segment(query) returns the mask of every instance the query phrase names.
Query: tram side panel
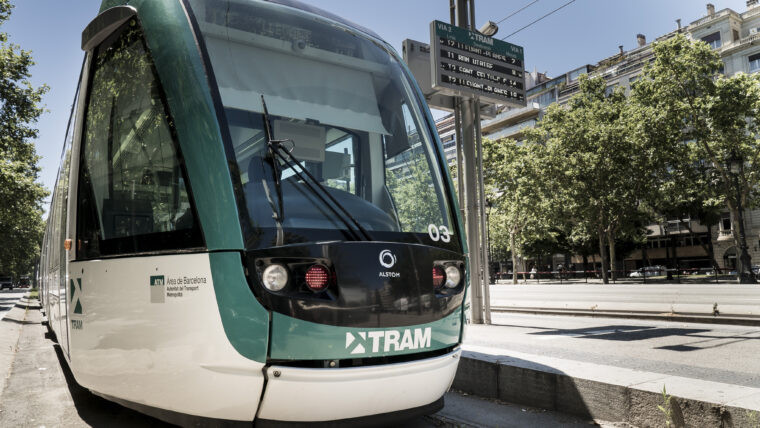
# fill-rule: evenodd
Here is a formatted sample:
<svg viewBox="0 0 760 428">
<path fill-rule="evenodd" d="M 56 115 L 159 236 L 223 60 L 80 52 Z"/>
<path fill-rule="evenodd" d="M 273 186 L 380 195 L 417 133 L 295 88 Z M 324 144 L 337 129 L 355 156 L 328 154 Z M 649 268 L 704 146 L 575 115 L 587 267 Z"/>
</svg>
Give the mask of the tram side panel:
<svg viewBox="0 0 760 428">
<path fill-rule="evenodd" d="M 75 262 L 71 264 L 75 286 L 72 299 L 74 309 L 71 315 L 71 365 L 78 382 L 100 394 L 154 407 L 180 412 L 225 419 L 253 420 L 264 381 L 262 370 L 264 363 L 245 358 L 233 348 L 226 336 L 218 308 L 208 253 L 146 257 L 131 257 L 108 260 Z M 258 331 L 248 331 L 250 337 L 266 338 L 266 327 Z"/>
<path fill-rule="evenodd" d="M 251 295 L 242 272 L 239 253 L 232 253 L 239 272 L 213 272 L 221 280 L 215 284 L 210 259 L 221 255 L 207 253 L 173 125 L 182 122 L 171 116 L 137 19 L 125 23 L 93 50 L 81 134 L 73 148 L 80 155 L 77 163 L 75 200 L 76 246 L 74 260 L 70 263 L 69 304 L 71 347 L 70 364 L 77 382 L 101 395 L 136 405 L 220 419 L 253 420 L 264 383 L 263 371 L 268 331 L 268 316 L 261 307 L 255 315 L 259 326 L 238 333 L 260 348 L 256 358 L 240 353 L 251 346 L 236 346 L 228 337 L 217 301 L 219 294 L 230 295 L 229 290 L 243 289 Z"/>
</svg>

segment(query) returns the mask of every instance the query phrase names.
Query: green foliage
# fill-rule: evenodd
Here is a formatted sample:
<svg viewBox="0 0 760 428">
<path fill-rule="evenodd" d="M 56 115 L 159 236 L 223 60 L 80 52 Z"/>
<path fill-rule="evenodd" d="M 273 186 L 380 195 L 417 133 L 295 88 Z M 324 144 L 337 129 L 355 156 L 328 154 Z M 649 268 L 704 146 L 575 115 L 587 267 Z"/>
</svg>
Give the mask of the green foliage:
<svg viewBox="0 0 760 428">
<path fill-rule="evenodd" d="M 552 198 L 550 205 L 563 221 L 561 226 L 566 232 L 569 242 L 581 248 L 593 240 L 597 242 L 599 252 L 602 256 L 604 281 L 609 266 L 604 245 L 610 244 L 611 257 L 615 256 L 615 240 L 622 236 L 640 234 L 647 215 L 643 207 L 650 194 L 658 170 L 662 169 L 657 150 L 643 146 L 640 139 L 635 138 L 630 119 L 637 116 L 620 87 L 608 94 L 604 78 L 589 78 L 585 75 L 580 78 L 579 91 L 566 106 L 551 105 L 544 118 L 534 130 L 526 133 L 528 142 L 544 147 L 545 159 L 542 171 Z"/>
<path fill-rule="evenodd" d="M 44 226 L 42 219 L 42 202 L 48 193 L 37 180 L 39 172 L 38 161 L 33 141 L 39 134 L 34 125 L 43 111 L 40 105 L 42 95 L 49 89 L 45 86 L 34 88 L 28 79 L 30 75 L 29 69 L 34 64 L 31 53 L 10 42 L 7 33 L 0 33 L 0 202 L 0 234 L 4 239 L 4 245 L 0 246 L 0 273 L 17 277 L 31 272 L 34 264 L 38 258 Z M 8 0 L 0 0 L 0 26 L 9 18 L 12 6 Z"/>
<path fill-rule="evenodd" d="M 542 241 L 552 241 L 554 237 L 552 230 L 554 219 L 550 205 L 551 201 L 544 172 L 546 155 L 544 146 L 532 144 L 519 144 L 512 140 L 484 140 L 483 146 L 484 160 L 484 182 L 487 198 L 491 203 L 489 218 L 489 232 L 494 253 L 504 253 L 509 250 L 512 254 L 514 272 L 519 270 L 518 257 L 529 255 L 529 246 Z"/>
<path fill-rule="evenodd" d="M 687 212 L 708 224 L 716 224 L 721 207 L 727 207 L 736 219 L 739 200 L 744 208 L 757 207 L 760 201 L 760 143 L 757 138 L 760 115 L 760 76 L 741 73 L 728 77 L 721 74 L 722 65 L 719 55 L 703 42 L 689 40 L 680 35 L 654 45 L 655 61 L 648 66 L 632 92 L 632 102 L 643 112 L 647 128 L 640 124 L 641 136 L 647 140 L 666 142 L 663 148 L 669 167 L 669 176 L 662 182 L 659 209 L 662 213 L 671 215 Z M 731 173 L 728 166 L 729 159 L 737 159 L 743 164 L 738 174 Z M 735 229 L 734 238 L 737 245 L 739 237 Z"/>
<path fill-rule="evenodd" d="M 662 405 L 658 405 L 658 409 L 662 412 L 665 418 L 665 426 L 669 427 L 673 425 L 673 420 L 671 402 L 672 397 L 667 394 L 666 389 L 664 384 L 663 386 L 662 395 L 663 403 Z"/>
</svg>

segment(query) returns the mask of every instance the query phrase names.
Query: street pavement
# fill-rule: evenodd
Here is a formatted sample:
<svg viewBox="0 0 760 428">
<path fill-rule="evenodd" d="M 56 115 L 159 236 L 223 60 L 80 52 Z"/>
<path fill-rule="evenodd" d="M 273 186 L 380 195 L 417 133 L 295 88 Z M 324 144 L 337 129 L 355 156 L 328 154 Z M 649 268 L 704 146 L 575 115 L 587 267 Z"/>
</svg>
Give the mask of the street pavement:
<svg viewBox="0 0 760 428">
<path fill-rule="evenodd" d="M 18 288 L 11 290 L 0 290 L 0 318 L 1 320 L 4 316 L 15 304 L 23 295 L 29 291 L 28 289 L 19 289 Z"/>
<path fill-rule="evenodd" d="M 532 283 L 515 285 L 502 283 L 490 285 L 491 307 L 599 311 L 618 311 L 664 313 L 697 314 L 712 316 L 716 304 L 720 316 L 760 316 L 760 284 L 577 284 L 540 284 Z"/>
<path fill-rule="evenodd" d="M 651 321 L 542 315 L 508 314 L 492 315 L 492 325 L 469 325 L 464 348 L 475 346 L 487 347 L 567 360 L 606 365 L 623 368 L 750 387 L 760 388 L 760 327 Z"/>
<path fill-rule="evenodd" d="M 162 427 L 170 425 L 96 396 L 76 383 L 61 354 L 60 349 L 51 338 L 45 326 L 41 324 L 42 318 L 40 311 L 32 306 L 27 310 L 24 305 L 35 305 L 38 301 L 22 299 L 0 323 L 0 370 L 4 375 L 0 384 L 0 427 Z M 446 427 L 540 427 L 553 426 L 576 427 L 593 425 L 594 421 L 549 411 L 488 400 L 453 392 L 446 394 L 444 409 L 436 414 L 403 422 L 401 426 L 415 428 Z M 600 423 L 604 427 L 614 427 L 616 424 Z M 8 305 L 12 306 L 18 302 L 9 300 Z"/>
<path fill-rule="evenodd" d="M 760 364 L 756 357 L 760 348 L 760 327 L 673 322 L 636 321 L 628 319 L 498 313 L 492 316 L 493 325 L 473 325 L 468 328 L 463 347 L 464 351 L 454 386 L 462 391 L 528 405 L 636 426 L 665 426 L 666 418 L 660 407 L 668 407 L 674 427 L 701 426 L 755 427 L 760 410 Z M 673 399 L 663 400 L 664 390 Z"/>
</svg>

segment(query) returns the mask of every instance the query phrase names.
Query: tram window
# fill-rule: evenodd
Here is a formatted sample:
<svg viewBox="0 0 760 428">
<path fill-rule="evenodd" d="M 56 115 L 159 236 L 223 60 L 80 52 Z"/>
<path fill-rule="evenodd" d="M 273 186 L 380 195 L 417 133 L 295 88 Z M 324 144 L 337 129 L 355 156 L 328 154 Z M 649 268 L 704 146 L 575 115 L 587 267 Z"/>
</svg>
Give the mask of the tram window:
<svg viewBox="0 0 760 428">
<path fill-rule="evenodd" d="M 444 179 L 431 128 L 424 118 L 422 107 L 398 57 L 380 43 L 350 30 L 299 11 L 263 2 L 240 0 L 225 1 L 189 0 L 210 62 L 215 84 L 231 137 L 230 148 L 237 164 L 245 202 L 244 215 L 251 221 L 245 247 L 256 248 L 297 243 L 355 239 L 354 227 L 336 206 L 341 205 L 376 240 L 418 243 L 458 250 L 458 239 L 432 240 L 429 233 L 431 223 L 438 230 L 454 232 Z M 288 168 L 276 168 L 268 154 L 262 116 L 264 99 L 275 140 L 293 140 L 282 145 L 324 186 L 331 198 L 327 198 Z"/>
<path fill-rule="evenodd" d="M 171 122 L 161 96 L 161 90 L 140 31 L 137 27 L 128 25 L 126 29 L 112 40 L 110 45 L 100 47 L 95 56 L 84 131 L 79 183 L 77 239 L 78 243 L 78 257 L 85 258 L 148 251 L 155 251 L 202 246 L 200 232 L 191 204 Z"/>
<path fill-rule="evenodd" d="M 404 129 L 403 134 L 407 139 L 406 148 L 402 152 L 388 148 L 392 145 L 398 147 L 398 132 L 395 139 L 385 138 L 386 157 L 385 162 L 386 186 L 395 204 L 398 214 L 398 219 L 404 230 L 420 233 L 427 231 L 430 224 L 439 225 L 443 224 L 439 196 L 430 173 L 432 167 L 429 163 L 425 148 L 418 133 L 418 129 L 406 104 L 401 104 L 401 110 L 403 117 L 402 125 Z"/>
</svg>

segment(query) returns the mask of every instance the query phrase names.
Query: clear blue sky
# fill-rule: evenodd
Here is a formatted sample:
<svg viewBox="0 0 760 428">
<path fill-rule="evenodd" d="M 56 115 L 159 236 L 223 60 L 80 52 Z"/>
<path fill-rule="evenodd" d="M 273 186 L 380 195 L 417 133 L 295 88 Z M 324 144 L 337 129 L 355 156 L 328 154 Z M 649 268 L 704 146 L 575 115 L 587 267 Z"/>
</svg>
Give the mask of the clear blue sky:
<svg viewBox="0 0 760 428">
<path fill-rule="evenodd" d="M 616 53 L 620 44 L 627 50 L 636 46 L 636 33 L 643 33 L 651 40 L 676 28 L 675 20 L 681 18 L 684 25 L 706 15 L 705 1 L 685 0 L 576 0 L 574 3 L 506 40 L 524 47 L 527 67 L 555 76 L 587 63 L 593 63 Z M 37 65 L 32 70 L 32 82 L 36 85 L 47 83 L 51 89 L 43 100 L 47 110 L 38 123 L 40 134 L 36 144 L 42 167 L 41 180 L 48 189 L 53 187 L 68 118 L 83 57 L 80 47 L 81 31 L 99 10 L 100 0 L 11 0 L 15 7 L 10 20 L 0 30 L 10 34 L 11 41 L 32 52 Z M 434 19 L 449 21 L 448 0 L 304 0 L 372 29 L 389 42 L 400 52 L 402 40 L 409 38 L 421 41 L 429 41 L 429 23 Z M 488 19 L 497 21 L 526 5 L 533 0 L 476 0 L 476 19 L 478 27 Z M 500 24 L 499 38 L 504 36 L 563 4 L 569 0 L 540 0 L 523 11 Z M 713 0 L 717 11 L 727 7 L 742 13 L 746 8 L 746 0 Z"/>
</svg>

